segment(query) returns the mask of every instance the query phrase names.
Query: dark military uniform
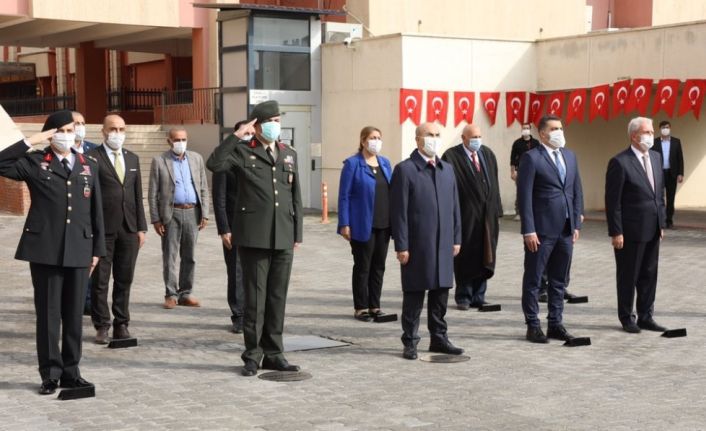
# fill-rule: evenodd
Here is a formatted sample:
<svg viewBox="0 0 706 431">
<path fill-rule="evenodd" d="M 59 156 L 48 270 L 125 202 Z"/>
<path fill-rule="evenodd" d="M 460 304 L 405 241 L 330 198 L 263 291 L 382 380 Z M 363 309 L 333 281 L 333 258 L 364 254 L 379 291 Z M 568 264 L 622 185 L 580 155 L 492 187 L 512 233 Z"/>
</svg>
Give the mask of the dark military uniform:
<svg viewBox="0 0 706 431">
<path fill-rule="evenodd" d="M 238 248 L 242 267 L 245 298 L 244 335 L 246 350 L 241 357 L 245 360 L 252 360 L 258 363 L 264 357 L 271 360 L 283 359 L 282 335 L 286 298 L 293 257 L 293 245 L 302 241 L 302 209 L 296 152 L 287 145 L 277 144 L 277 159 L 273 162 L 269 157 L 262 143 L 255 138 L 251 141 L 241 141 L 232 135 L 214 150 L 207 163 L 207 167 L 214 172 L 232 171 L 236 176 L 238 187 L 233 223 L 232 241 Z"/>
<path fill-rule="evenodd" d="M 34 298 L 36 314 L 36 340 L 40 375 L 43 380 L 51 379 L 74 380 L 80 377 L 78 366 L 81 356 L 82 314 L 89 270 L 93 256 L 103 256 L 105 252 L 103 221 L 97 163 L 89 157 L 74 152 L 74 163 L 70 175 L 49 146 L 44 151 L 28 152 L 28 146 L 24 141 L 20 141 L 0 152 L 0 175 L 14 180 L 25 181 L 30 191 L 31 205 L 15 257 L 29 262 L 34 290 Z M 62 348 L 58 349 L 61 335 Z"/>
</svg>

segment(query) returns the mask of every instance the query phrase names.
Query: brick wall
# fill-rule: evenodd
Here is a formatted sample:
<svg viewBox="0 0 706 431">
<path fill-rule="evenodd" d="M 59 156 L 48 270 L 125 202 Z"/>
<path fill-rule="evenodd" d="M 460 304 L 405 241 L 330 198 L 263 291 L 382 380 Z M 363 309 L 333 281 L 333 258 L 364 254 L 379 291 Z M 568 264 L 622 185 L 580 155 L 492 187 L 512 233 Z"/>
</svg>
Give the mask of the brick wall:
<svg viewBox="0 0 706 431">
<path fill-rule="evenodd" d="M 17 215 L 26 215 L 31 204 L 29 192 L 24 182 L 16 181 L 0 177 L 0 210 L 6 212 Z"/>
</svg>

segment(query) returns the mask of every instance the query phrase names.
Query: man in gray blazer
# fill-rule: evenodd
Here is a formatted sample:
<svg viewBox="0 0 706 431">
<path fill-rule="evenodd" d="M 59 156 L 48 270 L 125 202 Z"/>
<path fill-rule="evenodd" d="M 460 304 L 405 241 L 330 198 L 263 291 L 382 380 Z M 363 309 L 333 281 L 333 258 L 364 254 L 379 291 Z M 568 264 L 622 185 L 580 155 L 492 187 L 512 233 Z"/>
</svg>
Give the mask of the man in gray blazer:
<svg viewBox="0 0 706 431">
<path fill-rule="evenodd" d="M 163 276 L 166 290 L 164 308 L 171 309 L 178 305 L 199 307 L 200 303 L 192 294 L 195 264 L 194 251 L 199 231 L 205 227 L 208 219 L 210 198 L 203 159 L 197 152 L 187 151 L 187 131 L 181 127 L 175 127 L 169 130 L 167 140 L 171 149 L 152 159 L 150 174 L 148 198 L 151 222 L 157 234 L 161 237 L 163 258 Z M 180 255 L 181 260 L 177 277 L 177 259 Z"/>
</svg>

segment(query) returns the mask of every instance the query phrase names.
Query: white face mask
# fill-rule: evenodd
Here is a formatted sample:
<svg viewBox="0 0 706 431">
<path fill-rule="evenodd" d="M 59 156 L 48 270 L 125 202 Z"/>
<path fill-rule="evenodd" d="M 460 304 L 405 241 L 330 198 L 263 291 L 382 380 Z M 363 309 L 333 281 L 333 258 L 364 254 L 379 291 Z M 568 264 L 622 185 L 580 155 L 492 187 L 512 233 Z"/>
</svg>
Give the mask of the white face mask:
<svg viewBox="0 0 706 431">
<path fill-rule="evenodd" d="M 51 144 L 55 147 L 58 152 L 65 153 L 70 151 L 71 147 L 73 147 L 75 143 L 75 133 L 60 133 L 55 133 L 52 137 Z"/>
<path fill-rule="evenodd" d="M 469 150 L 473 152 L 476 152 L 481 148 L 482 144 L 482 139 L 480 138 L 472 138 L 470 139 L 469 140 Z"/>
<path fill-rule="evenodd" d="M 640 140 L 639 144 L 643 151 L 646 151 L 653 147 L 654 142 L 653 137 L 651 134 L 644 134 L 640 135 Z"/>
<path fill-rule="evenodd" d="M 382 144 L 382 140 L 380 139 L 371 139 L 367 141 L 367 148 L 370 153 L 374 154 L 378 154 L 381 150 Z"/>
<path fill-rule="evenodd" d="M 86 131 L 85 125 L 77 125 L 74 127 L 76 138 L 77 140 L 82 141 L 85 139 Z"/>
<path fill-rule="evenodd" d="M 424 151 L 428 157 L 433 157 L 437 155 L 441 148 L 442 143 L 441 138 L 435 137 L 425 136 L 424 139 L 424 148 L 423 146 Z"/>
<path fill-rule="evenodd" d="M 249 135 L 244 135 L 242 138 L 243 141 L 251 141 L 253 137 L 253 135 L 247 134 Z"/>
<path fill-rule="evenodd" d="M 113 150 L 119 150 L 123 146 L 125 139 L 125 133 L 114 132 L 110 132 L 106 141 L 106 145 Z"/>
<path fill-rule="evenodd" d="M 186 150 L 187 145 L 187 141 L 174 141 L 172 144 L 172 151 L 177 155 L 182 155 Z"/>
<path fill-rule="evenodd" d="M 522 129 L 521 133 L 522 137 L 529 137 L 530 135 L 530 130 L 528 129 Z"/>
<path fill-rule="evenodd" d="M 661 129 L 661 135 L 665 137 L 670 135 L 670 128 L 666 127 L 665 127 Z"/>
<path fill-rule="evenodd" d="M 549 143 L 553 146 L 557 148 L 563 148 L 566 144 L 564 135 L 563 130 L 554 130 L 549 133 Z"/>
</svg>

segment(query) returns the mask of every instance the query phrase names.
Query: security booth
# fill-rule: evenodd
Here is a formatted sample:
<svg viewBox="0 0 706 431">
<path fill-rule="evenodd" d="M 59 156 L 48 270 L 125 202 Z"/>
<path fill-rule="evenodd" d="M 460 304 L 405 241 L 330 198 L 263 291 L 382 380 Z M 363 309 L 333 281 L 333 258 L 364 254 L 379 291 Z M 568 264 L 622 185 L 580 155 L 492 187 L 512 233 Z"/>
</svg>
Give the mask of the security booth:
<svg viewBox="0 0 706 431">
<path fill-rule="evenodd" d="M 283 113 L 281 140 L 295 149 L 298 155 L 298 168 L 301 180 L 301 191 L 304 207 L 320 209 L 321 157 L 321 72 L 322 17 L 344 15 L 342 11 L 332 10 L 241 4 L 195 4 L 196 7 L 218 8 L 219 67 L 221 102 L 220 133 L 224 136 L 232 132 L 235 123 L 248 117 L 254 105 L 269 100 L 277 100 Z"/>
</svg>

